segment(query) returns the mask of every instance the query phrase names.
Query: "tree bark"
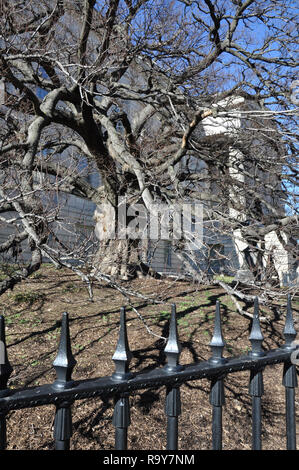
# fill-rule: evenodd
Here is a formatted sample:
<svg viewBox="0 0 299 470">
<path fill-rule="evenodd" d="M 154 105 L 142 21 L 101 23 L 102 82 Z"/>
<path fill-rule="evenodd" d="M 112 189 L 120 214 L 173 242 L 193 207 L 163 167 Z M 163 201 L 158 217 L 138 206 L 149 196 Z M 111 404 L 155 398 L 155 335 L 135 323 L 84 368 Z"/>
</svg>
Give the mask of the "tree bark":
<svg viewBox="0 0 299 470">
<path fill-rule="evenodd" d="M 106 197 L 102 204 L 97 207 L 94 216 L 96 223 L 95 232 L 99 242 L 99 248 L 94 258 L 93 267 L 94 265 L 94 274 L 97 272 L 111 276 L 113 279 L 130 280 L 137 277 L 142 277 L 149 274 L 156 274 L 146 265 L 147 242 L 138 238 L 134 239 L 129 237 L 127 233 L 127 228 L 130 218 L 125 217 L 122 222 L 118 211 L 126 211 L 127 207 L 113 206 Z"/>
<path fill-rule="evenodd" d="M 117 240 L 112 240 L 100 241 L 98 250 L 94 260 L 94 265 L 95 271 L 100 271 L 101 273 L 110 275 L 113 279 L 129 280 L 146 274 L 145 264 L 142 260 L 142 252 L 139 246 L 140 240 Z"/>
</svg>

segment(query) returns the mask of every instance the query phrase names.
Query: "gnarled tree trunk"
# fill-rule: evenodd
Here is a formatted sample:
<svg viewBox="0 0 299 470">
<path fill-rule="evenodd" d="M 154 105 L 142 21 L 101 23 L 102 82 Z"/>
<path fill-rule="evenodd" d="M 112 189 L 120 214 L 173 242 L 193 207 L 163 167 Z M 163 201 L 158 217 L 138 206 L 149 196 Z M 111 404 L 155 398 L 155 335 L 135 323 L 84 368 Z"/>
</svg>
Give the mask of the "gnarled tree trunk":
<svg viewBox="0 0 299 470">
<path fill-rule="evenodd" d="M 96 210 L 94 216 L 96 223 L 95 232 L 99 242 L 99 248 L 94 258 L 94 275 L 98 272 L 111 276 L 115 279 L 130 280 L 138 276 L 139 277 L 149 274 L 149 269 L 145 262 L 147 250 L 147 240 L 142 240 L 129 238 L 126 233 L 127 225 L 120 227 L 120 222 L 118 216 L 118 207 L 114 208 L 112 204 L 106 199 Z"/>
</svg>

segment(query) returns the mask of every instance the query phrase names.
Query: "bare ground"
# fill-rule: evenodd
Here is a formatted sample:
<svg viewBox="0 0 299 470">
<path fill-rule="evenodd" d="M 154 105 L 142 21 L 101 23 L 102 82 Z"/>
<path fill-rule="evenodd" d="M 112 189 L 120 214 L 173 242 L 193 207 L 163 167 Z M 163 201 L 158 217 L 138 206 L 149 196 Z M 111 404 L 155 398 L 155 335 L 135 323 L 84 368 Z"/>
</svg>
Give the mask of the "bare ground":
<svg viewBox="0 0 299 470">
<path fill-rule="evenodd" d="M 20 388 L 50 383 L 56 379 L 52 364 L 56 355 L 59 340 L 61 315 L 65 310 L 69 313 L 72 344 L 72 350 L 77 362 L 73 375 L 74 380 L 109 375 L 115 370 L 112 358 L 118 337 L 120 305 L 126 304 L 124 297 L 113 289 L 99 285 L 94 287 L 94 302 L 89 301 L 87 290 L 78 278 L 62 270 L 47 267 L 1 298 L 5 318 L 9 360 L 14 369 L 9 382 L 11 388 Z M 170 304 L 175 302 L 177 306 L 180 341 L 182 345 L 180 362 L 184 364 L 208 359 L 210 352 L 209 344 L 213 331 L 213 322 L 216 298 L 222 303 L 223 332 L 226 343 L 225 356 L 245 354 L 250 347 L 249 337 L 250 321 L 237 313 L 231 300 L 220 288 L 208 286 L 196 286 L 191 283 L 162 280 L 147 279 L 134 281 L 129 287 L 149 295 L 157 295 L 167 303 L 154 306 L 135 298 L 134 305 L 143 316 L 147 324 L 156 335 L 167 336 Z M 165 389 L 136 392 L 131 398 L 131 424 L 128 435 L 128 448 L 136 450 L 164 450 L 166 441 L 166 422 L 164 412 Z M 205 380 L 186 383 L 181 389 L 182 409 L 179 425 L 179 450 L 202 450 L 211 448 L 211 407 L 209 403 L 209 383 Z M 73 432 L 71 450 L 109 450 L 114 448 L 114 429 L 111 422 L 113 411 L 113 399 L 103 403 L 100 399 L 90 399 L 75 402 L 73 406 Z M 248 371 L 231 375 L 225 382 L 226 403 L 223 413 L 223 448 L 227 450 L 251 450 L 251 399 L 248 393 Z M 7 420 L 8 450 L 53 450 L 53 428 L 54 406 L 45 406 L 10 412 Z M 282 365 L 276 365 L 264 371 L 263 421 L 262 436 L 264 450 L 284 450 L 286 445 L 284 388 L 282 384 Z M 129 342 L 133 357 L 130 367 L 135 372 L 163 365 L 165 360 L 163 350 L 165 343 L 156 336 L 149 334 L 135 312 L 128 308 L 127 321 Z M 285 308 L 281 308 L 282 318 L 268 311 L 271 321 L 262 325 L 265 349 L 277 348 L 284 342 L 283 333 Z M 293 303 L 295 318 L 299 311 L 298 301 Z"/>
</svg>

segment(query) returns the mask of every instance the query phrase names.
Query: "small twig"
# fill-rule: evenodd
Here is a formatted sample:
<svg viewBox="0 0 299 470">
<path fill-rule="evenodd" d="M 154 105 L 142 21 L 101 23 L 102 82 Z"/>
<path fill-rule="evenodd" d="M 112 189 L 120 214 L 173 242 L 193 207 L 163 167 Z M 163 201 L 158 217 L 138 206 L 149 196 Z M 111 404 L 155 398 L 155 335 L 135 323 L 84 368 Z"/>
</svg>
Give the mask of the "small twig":
<svg viewBox="0 0 299 470">
<path fill-rule="evenodd" d="M 147 324 L 144 318 L 141 314 L 133 305 L 129 297 L 130 295 L 139 297 L 151 303 L 156 303 L 161 304 L 164 302 L 153 299 L 150 299 L 141 294 L 124 288 L 111 279 L 110 276 L 98 272 L 93 276 L 99 280 L 103 280 L 116 289 L 125 297 L 128 303 L 137 316 L 143 323 L 148 333 L 160 339 L 166 340 L 167 339 L 153 332 Z"/>
<path fill-rule="evenodd" d="M 145 327 L 148 333 L 156 337 L 165 341 L 168 339 L 164 337 L 157 334 L 153 332 L 147 324 L 144 318 L 132 304 L 129 299 L 128 302 L 130 306 L 134 311 L 140 320 L 141 320 Z"/>
<path fill-rule="evenodd" d="M 253 319 L 253 315 L 248 312 L 244 311 L 239 303 L 236 298 L 237 297 L 253 302 L 256 296 L 250 295 L 246 295 L 229 287 L 226 283 L 225 283 L 221 281 L 217 280 L 212 283 L 215 284 L 219 284 L 228 294 L 230 296 L 236 307 L 238 312 L 243 316 L 251 320 Z M 265 317 L 260 317 L 260 321 L 265 322 L 269 322 L 269 318 Z M 260 303 L 264 303 L 266 302 L 262 299 L 258 299 Z"/>
</svg>

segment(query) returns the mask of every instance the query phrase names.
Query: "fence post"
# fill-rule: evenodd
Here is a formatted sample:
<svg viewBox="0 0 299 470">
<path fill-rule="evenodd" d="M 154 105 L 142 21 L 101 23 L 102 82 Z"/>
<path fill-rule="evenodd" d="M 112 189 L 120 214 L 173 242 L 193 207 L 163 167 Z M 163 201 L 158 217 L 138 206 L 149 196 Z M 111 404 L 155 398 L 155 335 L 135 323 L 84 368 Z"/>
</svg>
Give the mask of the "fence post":
<svg viewBox="0 0 299 470">
<path fill-rule="evenodd" d="M 134 375 L 129 372 L 129 365 L 132 358 L 132 354 L 129 348 L 129 346 L 126 325 L 126 312 L 125 307 L 122 307 L 120 313 L 120 325 L 118 341 L 115 353 L 112 358 L 115 363 L 115 371 L 112 375 L 112 380 L 121 382 L 126 381 Z M 130 424 L 130 409 L 129 398 L 127 394 L 116 395 L 114 412 L 112 422 L 115 427 L 115 450 L 127 450 L 127 431 Z"/>
<path fill-rule="evenodd" d="M 262 369 L 258 367 L 250 371 L 250 376 L 249 393 L 252 398 L 252 450 L 261 450 L 261 398 L 264 392 Z M 259 306 L 257 297 L 255 297 L 254 304 L 254 312 L 251 332 L 249 337 L 252 347 L 251 351 L 249 355 L 253 358 L 257 359 L 265 355 L 264 351 L 262 349 L 263 336 L 261 331 L 259 315 Z"/>
<path fill-rule="evenodd" d="M 178 450 L 178 418 L 181 413 L 181 408 L 180 387 L 167 387 L 166 394 L 165 412 L 167 417 L 167 450 Z"/>
<path fill-rule="evenodd" d="M 129 365 L 132 358 L 132 354 L 129 347 L 127 332 L 126 323 L 126 312 L 125 307 L 122 307 L 120 313 L 120 324 L 119 335 L 116 349 L 114 354 L 112 358 L 115 364 L 115 371 L 112 375 L 112 379 L 118 381 L 126 380 L 132 377 L 133 375 L 129 370 Z"/>
<path fill-rule="evenodd" d="M 0 319 L 0 397 L 4 397 L 9 395 L 9 390 L 7 387 L 7 383 L 10 376 L 13 370 L 10 364 L 8 359 L 6 343 L 5 334 L 5 323 L 4 318 L 1 314 Z M 6 440 L 6 412 L 0 412 L 0 450 L 4 450 L 6 447 L 7 438 Z"/>
<path fill-rule="evenodd" d="M 114 412 L 112 422 L 115 428 L 115 450 L 127 450 L 127 432 L 128 428 L 131 423 L 130 416 L 130 412 L 129 397 L 126 395 L 123 395 L 116 397 Z"/>
<path fill-rule="evenodd" d="M 178 418 L 181 413 L 181 406 L 180 391 L 179 387 L 167 387 L 166 392 L 165 412 L 167 417 L 167 450 L 178 450 Z M 163 367 L 166 373 L 182 370 L 183 367 L 179 364 L 179 358 L 181 351 L 181 346 L 178 339 L 176 309 L 176 305 L 172 304 L 169 332 L 169 336 L 167 344 L 164 350 L 167 358 L 167 364 Z"/>
<path fill-rule="evenodd" d="M 296 450 L 296 422 L 295 399 L 295 389 L 298 385 L 296 369 L 296 365 L 290 361 L 284 362 L 283 375 L 283 380 L 282 382 L 285 388 L 286 424 L 287 450 Z M 291 303 L 291 297 L 289 293 L 287 301 L 287 311 L 284 331 L 285 343 L 281 348 L 292 351 L 294 348 L 293 342 L 296 337 L 296 331 L 294 327 L 293 317 Z"/>
<path fill-rule="evenodd" d="M 222 407 L 225 403 L 224 384 L 223 377 L 216 377 L 211 380 L 210 397 L 210 403 L 213 407 L 212 418 L 212 444 L 213 450 L 222 450 Z M 225 344 L 223 339 L 221 326 L 220 305 L 219 301 L 216 301 L 216 311 L 215 316 L 214 333 L 210 345 L 212 352 L 212 357 L 208 360 L 213 364 L 218 365 L 227 362 L 227 359 L 223 358 L 222 355 Z"/>
<path fill-rule="evenodd" d="M 71 375 L 76 362 L 72 354 L 69 329 L 69 321 L 67 312 L 63 312 L 62 319 L 61 333 L 58 353 L 53 363 L 53 365 L 56 371 L 57 377 L 56 381 L 52 385 L 54 389 L 63 389 L 70 388 L 72 385 Z M 70 446 L 70 439 L 72 435 L 72 422 L 71 409 L 72 401 L 65 401 L 62 403 L 58 403 L 56 407 L 54 425 L 54 430 L 55 450 L 69 450 Z"/>
<path fill-rule="evenodd" d="M 70 439 L 72 435 L 72 427 L 71 402 L 66 402 L 57 405 L 56 408 L 54 426 L 54 430 L 55 450 L 70 450 Z"/>
</svg>

